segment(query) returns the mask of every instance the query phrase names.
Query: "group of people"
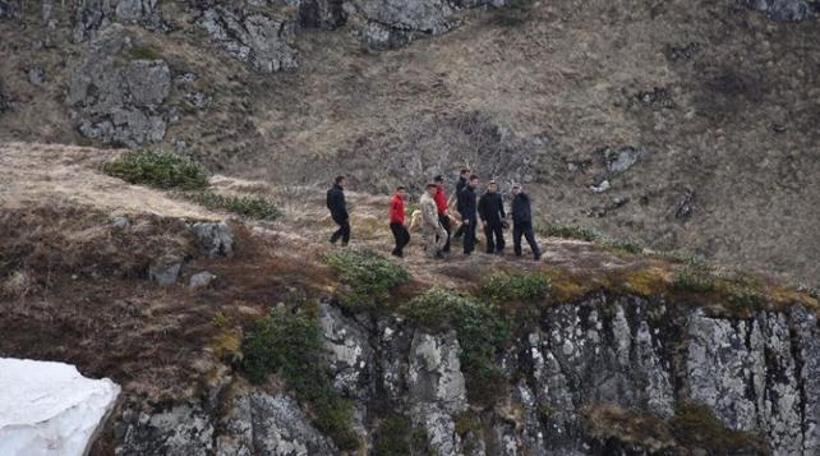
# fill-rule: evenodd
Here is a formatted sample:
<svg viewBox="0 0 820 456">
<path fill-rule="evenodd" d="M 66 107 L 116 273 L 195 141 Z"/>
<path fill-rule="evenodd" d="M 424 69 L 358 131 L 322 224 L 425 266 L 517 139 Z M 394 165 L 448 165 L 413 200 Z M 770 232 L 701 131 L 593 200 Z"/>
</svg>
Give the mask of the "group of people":
<svg viewBox="0 0 820 456">
<path fill-rule="evenodd" d="M 476 235 L 480 219 L 485 234 L 486 252 L 490 254 L 502 254 L 505 248 L 504 230 L 509 227 L 503 200 L 495 180 L 489 181 L 485 192 L 478 198 L 477 193 L 480 186 L 479 177 L 466 168 L 461 170 L 455 193 L 455 199 L 457 215 L 451 214 L 443 176 L 436 176 L 432 182 L 426 184 L 425 191 L 419 201 L 420 221 L 425 253 L 432 258 L 444 258 L 451 250 L 451 238 L 463 239 L 463 255 L 472 255 L 477 242 Z M 520 184 L 512 187 L 513 198 L 511 207 L 512 212 L 514 254 L 522 256 L 522 236 L 526 239 L 536 261 L 540 259 L 541 253 L 534 234 L 530 199 Z M 335 244 L 340 240 L 343 247 L 349 243 L 351 231 L 344 193 L 346 180 L 344 176 L 337 176 L 333 186 L 327 193 L 327 206 L 334 221 L 340 227 L 330 238 L 330 243 Z M 403 258 L 405 247 L 409 244 L 411 236 L 408 227 L 405 204 L 408 198 L 405 186 L 398 186 L 390 201 L 389 226 L 396 242 L 392 254 Z M 453 232 L 453 228 L 460 221 L 457 231 Z"/>
</svg>

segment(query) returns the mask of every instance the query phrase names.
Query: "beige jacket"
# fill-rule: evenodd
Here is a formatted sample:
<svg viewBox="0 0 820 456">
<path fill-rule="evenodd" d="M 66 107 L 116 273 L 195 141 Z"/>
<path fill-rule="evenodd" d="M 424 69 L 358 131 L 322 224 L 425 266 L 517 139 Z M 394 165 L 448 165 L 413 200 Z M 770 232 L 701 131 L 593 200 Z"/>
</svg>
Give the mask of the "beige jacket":
<svg viewBox="0 0 820 456">
<path fill-rule="evenodd" d="M 420 207 L 422 214 L 422 228 L 435 230 L 438 226 L 439 222 L 437 206 L 433 198 L 425 191 L 420 200 Z"/>
</svg>

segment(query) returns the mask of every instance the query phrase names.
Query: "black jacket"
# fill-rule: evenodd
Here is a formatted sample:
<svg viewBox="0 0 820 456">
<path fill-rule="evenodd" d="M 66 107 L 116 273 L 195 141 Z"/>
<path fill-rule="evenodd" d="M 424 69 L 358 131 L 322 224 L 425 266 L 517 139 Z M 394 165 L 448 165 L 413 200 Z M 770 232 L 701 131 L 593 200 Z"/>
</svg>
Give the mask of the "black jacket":
<svg viewBox="0 0 820 456">
<path fill-rule="evenodd" d="M 475 220 L 477 211 L 476 200 L 476 195 L 474 190 L 468 185 L 458 193 L 457 208 L 463 219 L 468 219 Z"/>
<path fill-rule="evenodd" d="M 459 179 L 456 185 L 456 190 L 457 200 L 456 202 L 457 206 L 457 210 L 460 214 L 462 211 L 460 193 L 466 188 L 468 183 L 467 179 L 463 177 L 459 177 Z"/>
<path fill-rule="evenodd" d="M 480 199 L 478 203 L 478 211 L 482 221 L 485 221 L 491 223 L 496 223 L 501 221 L 505 216 L 503 201 L 501 196 L 498 192 L 494 193 L 486 192 Z"/>
<path fill-rule="evenodd" d="M 513 222 L 517 224 L 526 224 L 532 222 L 531 209 L 531 204 L 529 196 L 522 192 L 514 197 L 512 204 L 512 212 Z"/>
<path fill-rule="evenodd" d="M 334 185 L 327 193 L 327 206 L 330 211 L 332 218 L 335 220 L 343 221 L 348 219 L 348 214 L 346 206 L 343 188 L 338 185 Z"/>
</svg>

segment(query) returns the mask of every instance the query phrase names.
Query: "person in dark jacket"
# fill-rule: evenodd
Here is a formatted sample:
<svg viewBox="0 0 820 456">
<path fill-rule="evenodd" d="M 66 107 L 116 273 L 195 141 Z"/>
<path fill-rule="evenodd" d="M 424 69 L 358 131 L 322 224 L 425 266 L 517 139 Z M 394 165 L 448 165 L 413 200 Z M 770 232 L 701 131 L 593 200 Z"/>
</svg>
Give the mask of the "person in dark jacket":
<svg viewBox="0 0 820 456">
<path fill-rule="evenodd" d="M 349 241 L 351 232 L 349 221 L 349 215 L 347 211 L 344 193 L 344 188 L 346 181 L 345 176 L 336 176 L 333 187 L 327 192 L 327 201 L 326 203 L 332 218 L 339 228 L 330 238 L 330 242 L 335 245 L 337 241 L 341 238 L 343 247 L 347 245 Z"/>
<path fill-rule="evenodd" d="M 498 191 L 497 185 L 495 181 L 490 181 L 487 190 L 478 202 L 478 213 L 484 225 L 484 229 L 487 242 L 487 247 L 486 252 L 492 254 L 492 253 L 501 254 L 505 246 L 504 236 L 503 235 L 505 212 L 502 198 Z"/>
<path fill-rule="evenodd" d="M 390 228 L 394 236 L 395 242 L 395 247 L 392 253 L 394 256 L 403 257 L 403 249 L 410 241 L 410 234 L 406 226 L 405 219 L 406 221 L 405 207 L 406 191 L 404 186 L 398 186 L 391 200 L 391 206 L 389 215 L 390 219 Z"/>
<path fill-rule="evenodd" d="M 461 215 L 464 228 L 464 232 L 463 251 L 465 255 L 469 255 L 474 251 L 476 240 L 477 216 L 476 195 L 475 190 L 479 184 L 479 178 L 475 175 L 471 175 L 468 181 L 468 185 L 458 194 L 458 209 Z"/>
<path fill-rule="evenodd" d="M 463 189 L 468 185 L 468 182 L 471 171 L 467 168 L 462 168 L 460 174 L 456 187 L 455 195 L 456 199 L 456 208 L 459 214 L 461 214 L 461 209 L 458 205 L 458 197 Z M 462 224 L 459 227 L 453 235 L 453 239 L 459 239 L 463 236 L 465 231 L 466 225 Z"/>
<path fill-rule="evenodd" d="M 520 185 L 513 185 L 512 192 L 514 196 L 512 204 L 513 232 L 514 251 L 516 256 L 522 256 L 521 238 L 523 234 L 532 250 L 535 262 L 539 260 L 541 255 L 540 249 L 535 239 L 532 222 L 531 207 L 531 200 Z"/>
</svg>

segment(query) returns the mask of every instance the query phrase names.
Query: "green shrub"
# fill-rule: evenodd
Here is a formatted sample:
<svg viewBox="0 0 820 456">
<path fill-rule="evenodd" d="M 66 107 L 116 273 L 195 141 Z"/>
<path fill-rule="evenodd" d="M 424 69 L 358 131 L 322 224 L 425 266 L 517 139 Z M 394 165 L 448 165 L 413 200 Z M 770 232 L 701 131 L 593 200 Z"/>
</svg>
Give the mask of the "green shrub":
<svg viewBox="0 0 820 456">
<path fill-rule="evenodd" d="M 208 186 L 208 177 L 204 168 L 190 160 L 172 153 L 152 151 L 135 151 L 128 152 L 103 166 L 103 171 L 107 174 L 124 180 L 132 184 L 147 185 L 162 189 L 198 190 Z"/>
<path fill-rule="evenodd" d="M 474 404 L 490 406 L 499 398 L 506 384 L 504 373 L 497 367 L 496 358 L 511 339 L 511 330 L 509 321 L 494 305 L 486 303 L 439 288 L 434 288 L 412 300 L 400 308 L 400 312 L 417 325 L 433 332 L 439 332 L 449 329 L 455 329 L 462 352 L 460 358 L 462 370 L 464 372 L 469 400 Z"/>
<path fill-rule="evenodd" d="M 390 415 L 382 420 L 375 434 L 373 450 L 373 456 L 384 456 L 407 455 L 412 454 L 413 437 L 412 433 L 413 427 L 409 418 L 403 415 Z"/>
<path fill-rule="evenodd" d="M 539 232 L 545 236 L 556 237 L 567 239 L 574 239 L 592 242 L 600 239 L 601 235 L 596 231 L 592 229 L 570 225 L 552 224 L 548 224 L 546 227 L 539 229 Z"/>
<path fill-rule="evenodd" d="M 508 301 L 514 301 L 531 302 L 545 299 L 549 293 L 551 285 L 548 277 L 542 273 L 538 272 L 529 272 L 527 273 L 497 273 L 489 277 L 482 286 L 482 294 L 488 297 L 495 302 L 501 303 Z"/>
<path fill-rule="evenodd" d="M 768 447 L 763 440 L 754 435 L 729 429 L 716 417 L 707 406 L 686 403 L 679 407 L 676 414 L 669 422 L 673 434 L 678 441 L 684 442 L 692 447 L 701 447 L 707 449 L 709 454 L 768 454 Z"/>
<path fill-rule="evenodd" d="M 633 241 L 617 240 L 608 239 L 603 241 L 603 245 L 607 248 L 612 250 L 624 252 L 637 255 L 642 254 L 644 250 L 643 246 Z"/>
<path fill-rule="evenodd" d="M 340 274 L 341 281 L 350 287 L 350 291 L 343 293 L 340 297 L 342 306 L 351 312 L 374 311 L 379 309 L 377 303 L 389 301 L 390 291 L 399 285 L 409 282 L 411 277 L 403 267 L 369 250 L 357 250 L 348 249 L 329 252 L 324 258 L 325 262 Z"/>
<path fill-rule="evenodd" d="M 679 271 L 674 275 L 671 286 L 673 290 L 685 292 L 702 293 L 708 293 L 716 291 L 717 287 L 717 282 L 716 278 L 709 270 L 697 269 L 691 267 L 687 267 Z"/>
<path fill-rule="evenodd" d="M 199 204 L 212 210 L 223 210 L 235 213 L 243 217 L 251 219 L 272 221 L 281 217 L 282 213 L 275 204 L 275 203 L 267 199 L 254 196 L 228 196 L 209 191 L 191 192 L 185 194 L 185 197 Z"/>
<path fill-rule="evenodd" d="M 332 386 L 332 374 L 322 360 L 323 348 L 320 330 L 315 312 L 293 313 L 289 311 L 273 310 L 269 316 L 259 321 L 244 340 L 242 346 L 243 357 L 242 366 L 251 382 L 258 383 L 265 381 L 269 374 L 276 372 L 284 379 L 299 401 L 310 408 L 314 417 L 314 423 L 318 429 L 331 437 L 341 450 L 355 450 L 359 444 L 358 438 L 351 426 L 353 415 L 353 408 L 351 402 L 341 396 Z"/>
</svg>

